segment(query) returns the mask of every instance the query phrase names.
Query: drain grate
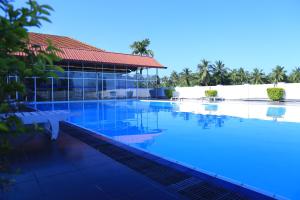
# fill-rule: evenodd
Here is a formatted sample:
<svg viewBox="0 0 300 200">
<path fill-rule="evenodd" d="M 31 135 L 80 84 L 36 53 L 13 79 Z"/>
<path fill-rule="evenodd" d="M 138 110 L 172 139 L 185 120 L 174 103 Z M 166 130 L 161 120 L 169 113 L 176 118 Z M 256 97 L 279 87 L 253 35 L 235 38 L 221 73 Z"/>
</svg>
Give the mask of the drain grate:
<svg viewBox="0 0 300 200">
<path fill-rule="evenodd" d="M 218 200 L 224 197 L 229 194 L 229 193 L 230 192 L 223 188 L 221 188 L 206 182 L 201 182 L 203 183 L 196 184 L 179 191 L 179 193 L 193 200 Z"/>
<path fill-rule="evenodd" d="M 191 177 L 191 178 L 183 180 L 183 181 L 173 184 L 169 186 L 170 189 L 177 192 L 182 190 L 193 185 L 198 184 L 201 182 L 202 182 L 204 181 L 195 177 Z"/>
<path fill-rule="evenodd" d="M 156 166 L 148 169 L 143 170 L 139 173 L 141 173 L 150 178 L 166 186 L 182 181 L 191 177 L 191 176 L 175 170 L 169 167 L 160 165 L 161 164 L 156 164 Z"/>
</svg>

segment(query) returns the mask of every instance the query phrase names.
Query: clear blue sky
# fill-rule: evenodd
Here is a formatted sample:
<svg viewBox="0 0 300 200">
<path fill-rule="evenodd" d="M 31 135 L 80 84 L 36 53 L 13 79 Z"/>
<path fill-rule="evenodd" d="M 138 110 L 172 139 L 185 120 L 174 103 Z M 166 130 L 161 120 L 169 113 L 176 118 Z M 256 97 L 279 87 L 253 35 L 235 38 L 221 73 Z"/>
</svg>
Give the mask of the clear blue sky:
<svg viewBox="0 0 300 200">
<path fill-rule="evenodd" d="M 150 47 L 155 53 L 155 58 L 169 68 L 160 74 L 168 74 L 173 70 L 181 71 L 185 66 L 195 70 L 198 63 L 204 58 L 213 61 L 220 59 L 230 68 L 244 67 L 249 70 L 255 67 L 263 68 L 265 72 L 270 72 L 275 65 L 283 65 L 289 71 L 296 66 L 300 66 L 300 0 L 294 0 L 162 0 L 153 0 L 149 1 L 135 0 L 42 0 L 37 2 L 50 4 L 55 10 L 51 15 L 52 24 L 45 23 L 40 30 L 35 29 L 31 31 L 69 36 L 109 51 L 131 53 L 129 46 L 133 41 L 149 38 L 152 42 Z M 20 0 L 16 4 L 20 5 Z"/>
</svg>

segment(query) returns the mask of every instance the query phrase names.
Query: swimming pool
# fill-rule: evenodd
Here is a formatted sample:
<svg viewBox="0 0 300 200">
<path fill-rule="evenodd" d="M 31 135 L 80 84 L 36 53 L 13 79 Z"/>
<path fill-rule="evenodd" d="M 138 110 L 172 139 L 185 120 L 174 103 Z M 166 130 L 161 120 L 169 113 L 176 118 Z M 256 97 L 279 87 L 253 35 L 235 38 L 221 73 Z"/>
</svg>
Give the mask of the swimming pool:
<svg viewBox="0 0 300 200">
<path fill-rule="evenodd" d="M 68 121 L 74 124 L 111 138 L 118 141 L 170 160 L 176 161 L 188 166 L 223 176 L 259 189 L 265 191 L 292 199 L 299 199 L 300 195 L 300 106 L 283 106 L 260 104 L 233 103 L 203 104 L 196 102 L 187 102 L 179 103 L 150 101 L 118 100 L 116 101 L 73 102 L 38 103 L 30 105 L 39 110 L 69 110 L 71 114 Z"/>
</svg>

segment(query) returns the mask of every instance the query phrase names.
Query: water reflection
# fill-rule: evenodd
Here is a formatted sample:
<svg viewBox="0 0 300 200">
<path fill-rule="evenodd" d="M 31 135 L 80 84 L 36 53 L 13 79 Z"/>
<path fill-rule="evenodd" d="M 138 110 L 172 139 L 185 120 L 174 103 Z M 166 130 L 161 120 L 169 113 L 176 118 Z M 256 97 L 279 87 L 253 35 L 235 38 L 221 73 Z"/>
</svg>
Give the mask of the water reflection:
<svg viewBox="0 0 300 200">
<path fill-rule="evenodd" d="M 255 105 L 255 106 L 244 104 L 198 104 L 161 102 L 123 101 L 108 101 L 82 102 L 49 103 L 33 104 L 34 107 L 40 110 L 68 110 L 73 114 L 69 117 L 69 121 L 76 124 L 113 138 L 119 141 L 129 144 L 151 145 L 155 138 L 168 130 L 169 125 L 165 124 L 166 117 L 170 116 L 172 120 L 170 122 L 171 124 L 177 120 L 183 120 L 189 123 L 193 123 L 197 126 L 205 130 L 206 129 L 220 128 L 226 126 L 226 121 L 233 117 L 242 122 L 246 119 L 253 118 L 269 120 L 272 119 L 275 121 L 288 119 L 289 115 L 286 107 L 278 107 L 274 106 L 270 107 L 265 105 Z"/>
<path fill-rule="evenodd" d="M 267 114 L 265 114 L 269 117 L 272 117 L 273 119 L 273 120 L 277 121 L 278 118 L 283 118 L 286 112 L 286 108 L 282 107 L 269 107 L 267 111 Z"/>
</svg>

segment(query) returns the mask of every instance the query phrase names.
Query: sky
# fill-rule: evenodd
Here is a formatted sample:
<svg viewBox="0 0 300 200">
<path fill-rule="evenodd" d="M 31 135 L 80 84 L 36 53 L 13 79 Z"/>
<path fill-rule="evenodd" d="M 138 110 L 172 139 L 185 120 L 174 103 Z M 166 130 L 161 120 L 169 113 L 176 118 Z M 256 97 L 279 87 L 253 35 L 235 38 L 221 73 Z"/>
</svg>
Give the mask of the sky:
<svg viewBox="0 0 300 200">
<path fill-rule="evenodd" d="M 169 69 L 160 71 L 160 75 L 168 75 L 174 70 L 179 72 L 184 68 L 188 67 L 194 71 L 197 69 L 197 65 L 203 58 L 213 62 L 221 59 L 229 69 L 243 67 L 250 71 L 255 67 L 263 69 L 267 73 L 277 65 L 283 65 L 289 73 L 293 68 L 300 65 L 300 0 L 153 0 L 149 1 L 141 0 L 37 0 L 42 4 L 50 4 L 55 10 L 50 17 L 52 24 L 44 23 L 40 29 L 31 29 L 29 31 L 67 36 L 109 51 L 131 53 L 130 44 L 136 41 L 148 38 L 152 41 L 149 48 L 154 51 L 156 59 Z M 18 0 L 14 2 L 17 7 L 23 4 L 26 0 Z"/>
</svg>

